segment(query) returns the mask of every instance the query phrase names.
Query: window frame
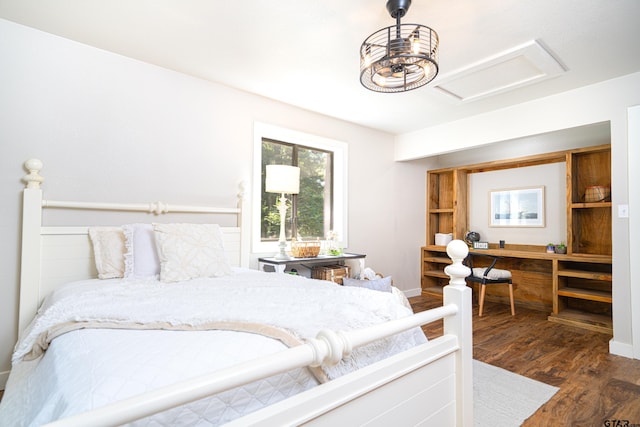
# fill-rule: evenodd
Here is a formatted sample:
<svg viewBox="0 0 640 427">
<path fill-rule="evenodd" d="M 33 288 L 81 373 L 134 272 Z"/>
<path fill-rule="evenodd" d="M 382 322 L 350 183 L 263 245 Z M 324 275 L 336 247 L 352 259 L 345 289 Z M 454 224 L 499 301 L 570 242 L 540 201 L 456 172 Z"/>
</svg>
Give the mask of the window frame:
<svg viewBox="0 0 640 427">
<path fill-rule="evenodd" d="M 344 246 L 348 247 L 347 220 L 347 165 L 348 147 L 345 142 L 322 137 L 264 123 L 254 122 L 254 151 L 252 213 L 251 241 L 253 253 L 278 252 L 278 242 L 261 242 L 261 197 L 262 193 L 261 182 L 262 150 L 262 140 L 265 138 L 332 152 L 333 156 L 333 205 L 332 209 L 333 221 L 333 231 L 336 231 Z"/>
</svg>

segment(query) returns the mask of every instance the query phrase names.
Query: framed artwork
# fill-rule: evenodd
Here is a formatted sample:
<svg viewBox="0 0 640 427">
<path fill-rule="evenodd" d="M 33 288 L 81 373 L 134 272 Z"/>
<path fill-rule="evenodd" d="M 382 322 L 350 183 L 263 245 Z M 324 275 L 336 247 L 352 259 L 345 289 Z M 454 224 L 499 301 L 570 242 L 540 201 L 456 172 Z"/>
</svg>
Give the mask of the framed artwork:
<svg viewBox="0 0 640 427">
<path fill-rule="evenodd" d="M 497 190 L 490 191 L 490 221 L 489 225 L 492 227 L 545 227 L 544 190 L 544 186 L 539 187 Z"/>
</svg>

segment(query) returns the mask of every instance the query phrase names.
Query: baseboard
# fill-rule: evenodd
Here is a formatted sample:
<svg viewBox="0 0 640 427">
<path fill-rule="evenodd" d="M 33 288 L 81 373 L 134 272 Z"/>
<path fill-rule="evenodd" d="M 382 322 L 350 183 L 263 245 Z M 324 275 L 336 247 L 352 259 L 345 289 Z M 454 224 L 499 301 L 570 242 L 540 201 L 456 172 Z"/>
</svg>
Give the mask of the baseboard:
<svg viewBox="0 0 640 427">
<path fill-rule="evenodd" d="M 2 371 L 4 372 L 0 372 L 0 390 L 4 390 L 9 376 L 10 371 Z"/>
<path fill-rule="evenodd" d="M 633 346 L 629 344 L 623 343 L 616 341 L 612 338 L 609 342 L 609 352 L 612 354 L 621 356 L 634 359 L 634 355 Z"/>
</svg>

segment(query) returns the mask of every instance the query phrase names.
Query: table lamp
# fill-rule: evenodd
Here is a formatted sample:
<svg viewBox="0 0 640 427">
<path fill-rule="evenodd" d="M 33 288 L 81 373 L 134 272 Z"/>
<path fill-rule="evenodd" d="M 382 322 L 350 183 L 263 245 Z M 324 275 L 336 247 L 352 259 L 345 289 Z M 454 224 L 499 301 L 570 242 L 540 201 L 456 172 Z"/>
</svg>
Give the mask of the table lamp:
<svg viewBox="0 0 640 427">
<path fill-rule="evenodd" d="M 298 194 L 300 183 L 300 167 L 285 165 L 266 165 L 266 174 L 265 191 L 271 193 L 277 193 L 281 194 L 277 204 L 280 216 L 279 253 L 274 257 L 277 259 L 290 259 L 285 251 L 286 247 L 285 221 L 287 206 L 287 200 L 284 194 Z"/>
</svg>

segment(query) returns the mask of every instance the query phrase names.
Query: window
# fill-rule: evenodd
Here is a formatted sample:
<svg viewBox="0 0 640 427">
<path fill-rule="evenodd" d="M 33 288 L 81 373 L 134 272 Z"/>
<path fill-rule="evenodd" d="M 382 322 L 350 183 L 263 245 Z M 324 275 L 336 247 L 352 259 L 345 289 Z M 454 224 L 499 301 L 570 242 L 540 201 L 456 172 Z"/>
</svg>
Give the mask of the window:
<svg viewBox="0 0 640 427">
<path fill-rule="evenodd" d="M 332 229 L 333 221 L 332 207 L 333 159 L 333 152 L 274 140 L 262 137 L 261 183 L 262 187 L 261 202 L 261 241 L 278 241 L 280 230 L 280 221 L 279 214 L 275 207 L 280 195 L 266 192 L 264 183 L 266 178 L 266 165 L 279 164 L 296 166 L 300 167 L 300 193 L 287 195 L 290 205 L 285 223 L 287 239 L 294 237 L 304 240 L 323 238 Z"/>
<path fill-rule="evenodd" d="M 256 123 L 254 129 L 254 157 L 253 252 L 276 252 L 279 235 L 280 220 L 276 204 L 279 195 L 265 192 L 264 186 L 265 176 L 265 166 L 269 164 L 286 164 L 300 167 L 300 193 L 296 195 L 286 195 L 289 205 L 287 212 L 286 225 L 287 240 L 294 236 L 306 239 L 324 238 L 329 230 L 335 230 L 346 247 L 346 143 L 327 139 L 268 125 Z"/>
</svg>

